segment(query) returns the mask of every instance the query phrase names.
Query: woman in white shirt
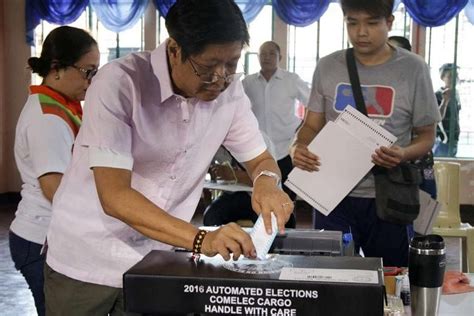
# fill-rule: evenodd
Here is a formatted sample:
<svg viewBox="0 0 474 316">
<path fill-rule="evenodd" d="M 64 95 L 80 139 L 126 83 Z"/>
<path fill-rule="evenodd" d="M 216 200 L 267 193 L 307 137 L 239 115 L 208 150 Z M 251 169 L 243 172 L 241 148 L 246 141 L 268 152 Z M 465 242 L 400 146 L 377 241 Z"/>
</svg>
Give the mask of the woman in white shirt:
<svg viewBox="0 0 474 316">
<path fill-rule="evenodd" d="M 45 315 L 43 285 L 43 270 L 46 254 L 42 252 L 51 216 L 51 202 L 71 158 L 74 141 L 82 121 L 82 108 L 80 103 L 84 98 L 92 78 L 96 74 L 100 57 L 96 41 L 84 30 L 63 25 L 53 30 L 45 39 L 40 57 L 32 57 L 28 59 L 29 68 L 43 78 L 41 85 L 30 85 L 30 95 L 21 113 L 17 124 L 14 151 L 16 163 L 23 182 L 21 193 L 22 197 L 10 228 L 10 250 L 15 266 L 24 276 L 33 294 L 38 315 Z"/>
</svg>

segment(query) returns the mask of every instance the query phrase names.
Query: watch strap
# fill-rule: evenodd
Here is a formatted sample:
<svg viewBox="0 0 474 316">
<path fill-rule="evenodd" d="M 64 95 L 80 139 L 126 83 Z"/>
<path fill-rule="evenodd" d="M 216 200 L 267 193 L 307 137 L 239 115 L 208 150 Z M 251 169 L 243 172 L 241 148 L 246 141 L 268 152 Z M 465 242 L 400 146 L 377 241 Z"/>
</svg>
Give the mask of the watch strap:
<svg viewBox="0 0 474 316">
<path fill-rule="evenodd" d="M 274 178 L 276 181 L 276 185 L 280 187 L 281 185 L 281 178 L 277 173 L 267 170 L 263 170 L 253 179 L 253 183 L 255 186 L 255 183 L 259 177 L 264 176 L 266 176 Z"/>
</svg>

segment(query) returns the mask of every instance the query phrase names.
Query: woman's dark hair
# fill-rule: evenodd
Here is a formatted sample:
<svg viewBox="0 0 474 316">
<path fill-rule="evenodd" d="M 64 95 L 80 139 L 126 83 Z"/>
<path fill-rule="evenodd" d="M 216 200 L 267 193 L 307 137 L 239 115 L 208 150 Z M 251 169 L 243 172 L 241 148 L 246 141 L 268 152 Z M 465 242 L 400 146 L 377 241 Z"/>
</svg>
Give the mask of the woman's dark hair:
<svg viewBox="0 0 474 316">
<path fill-rule="evenodd" d="M 374 17 L 382 17 L 387 18 L 391 16 L 393 11 L 394 4 L 394 0 L 340 0 L 341 6 L 344 16 L 350 11 L 363 11 Z"/>
<path fill-rule="evenodd" d="M 248 45 L 249 41 L 249 36 L 246 23 L 239 8 L 233 0 L 177 0 L 175 4 L 171 7 L 166 17 L 166 27 L 171 38 L 173 38 L 181 48 L 183 52 L 182 57 L 183 62 L 191 55 L 195 55 L 200 53 L 204 50 L 206 45 L 213 44 L 220 44 L 239 41 Z"/>
<path fill-rule="evenodd" d="M 65 68 L 75 64 L 82 56 L 90 51 L 92 46 L 97 46 L 97 42 L 95 40 L 89 33 L 82 29 L 66 26 L 61 26 L 51 31 L 43 42 L 42 51 L 40 57 L 32 57 L 28 59 L 28 64 L 33 73 L 38 73 L 38 75 L 44 78 L 48 75 L 52 68 L 57 69 Z"/>
<path fill-rule="evenodd" d="M 393 41 L 399 44 L 397 45 L 409 51 L 411 51 L 412 47 L 408 39 L 402 36 L 390 36 L 388 39 L 389 41 Z"/>
</svg>

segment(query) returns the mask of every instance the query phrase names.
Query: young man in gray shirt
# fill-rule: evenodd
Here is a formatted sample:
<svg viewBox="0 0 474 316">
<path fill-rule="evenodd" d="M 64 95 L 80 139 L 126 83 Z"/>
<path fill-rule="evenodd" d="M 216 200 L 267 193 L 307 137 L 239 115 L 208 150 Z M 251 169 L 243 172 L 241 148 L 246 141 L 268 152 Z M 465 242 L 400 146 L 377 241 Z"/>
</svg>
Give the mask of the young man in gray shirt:
<svg viewBox="0 0 474 316">
<path fill-rule="evenodd" d="M 414 160 L 422 156 L 431 149 L 434 142 L 435 127 L 440 118 L 427 65 L 419 56 L 388 44 L 387 40 L 394 18 L 392 14 L 393 0 L 340 0 L 350 41 L 354 48 L 354 52 L 368 116 L 374 120 L 398 138 L 396 144 L 390 148 L 381 147 L 375 151 L 372 157 L 374 164 L 386 168 L 392 168 L 405 161 Z M 400 225 L 381 220 L 376 216 L 375 188 L 372 176 L 370 172 L 337 207 L 327 217 L 315 210 L 314 215 L 314 227 L 353 233 L 356 250 L 361 248 L 366 256 L 383 258 L 385 265 L 408 266 L 408 247 L 412 232 L 411 225 Z M 302 126 L 298 132 L 291 149 L 291 155 L 294 165 L 304 170 L 317 172 L 325 163 L 319 159 L 317 152 L 310 152 L 307 146 L 323 127 L 327 121 L 334 120 L 347 105 L 356 107 L 353 96 L 347 68 L 345 55 L 346 51 L 342 50 L 322 58 L 319 62 L 315 71 L 309 105 L 309 111 Z"/>
</svg>

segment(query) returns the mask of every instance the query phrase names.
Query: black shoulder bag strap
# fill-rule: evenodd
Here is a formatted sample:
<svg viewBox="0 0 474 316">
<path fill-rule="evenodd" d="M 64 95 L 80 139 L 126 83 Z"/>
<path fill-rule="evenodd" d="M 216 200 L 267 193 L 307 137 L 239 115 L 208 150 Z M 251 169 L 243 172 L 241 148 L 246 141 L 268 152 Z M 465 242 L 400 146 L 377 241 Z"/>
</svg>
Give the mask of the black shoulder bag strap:
<svg viewBox="0 0 474 316">
<path fill-rule="evenodd" d="M 367 111 L 360 84 L 359 76 L 358 74 L 356 62 L 353 50 L 353 48 L 346 49 L 346 61 L 350 80 L 353 94 L 357 109 L 362 113 L 367 116 Z"/>
<path fill-rule="evenodd" d="M 354 55 L 353 48 L 346 49 L 346 61 L 350 80 L 353 94 L 357 109 L 362 113 L 367 116 L 368 116 L 365 102 L 363 96 L 357 69 L 356 61 Z M 371 171 L 376 173 L 385 170 L 380 167 L 374 166 Z"/>
</svg>

